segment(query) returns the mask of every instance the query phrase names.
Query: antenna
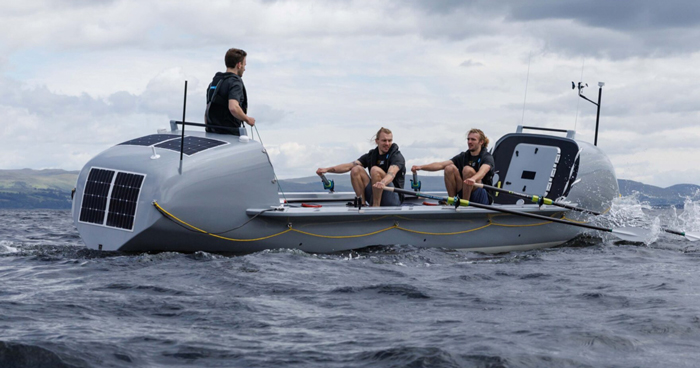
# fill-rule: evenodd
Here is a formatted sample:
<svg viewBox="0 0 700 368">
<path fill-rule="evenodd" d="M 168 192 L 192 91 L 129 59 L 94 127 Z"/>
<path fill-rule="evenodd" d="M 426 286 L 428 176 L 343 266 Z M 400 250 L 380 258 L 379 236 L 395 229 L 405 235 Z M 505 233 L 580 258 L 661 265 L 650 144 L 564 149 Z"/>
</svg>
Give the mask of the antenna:
<svg viewBox="0 0 700 368">
<path fill-rule="evenodd" d="M 183 122 L 182 126 L 181 145 L 181 151 L 180 160 L 182 163 L 184 148 L 185 126 L 186 103 L 187 95 L 187 80 L 185 80 L 184 91 L 183 112 L 182 122 Z"/>
<path fill-rule="evenodd" d="M 577 125 L 577 121 L 579 110 L 580 100 L 577 100 L 576 113 L 575 120 L 575 124 L 574 131 L 576 131 Z M 584 70 L 585 59 L 583 59 L 582 62 L 580 81 L 584 80 L 582 79 Z"/>
<path fill-rule="evenodd" d="M 578 96 L 588 101 L 597 106 L 596 125 L 595 131 L 594 146 L 597 146 L 597 142 L 599 125 L 600 108 L 602 93 L 602 89 L 605 84 L 604 82 L 598 82 L 599 89 L 598 94 L 598 99 L 597 103 L 589 99 L 582 94 L 582 89 L 589 85 L 579 81 L 577 86 L 572 80 L 572 89 L 578 88 Z"/>
<path fill-rule="evenodd" d="M 527 91 L 529 79 L 529 75 L 531 58 L 531 51 L 529 52 L 528 61 L 528 67 L 526 80 L 525 93 L 523 105 L 523 108 L 521 120 L 521 125 L 525 124 L 524 123 L 524 118 L 526 101 Z"/>
</svg>

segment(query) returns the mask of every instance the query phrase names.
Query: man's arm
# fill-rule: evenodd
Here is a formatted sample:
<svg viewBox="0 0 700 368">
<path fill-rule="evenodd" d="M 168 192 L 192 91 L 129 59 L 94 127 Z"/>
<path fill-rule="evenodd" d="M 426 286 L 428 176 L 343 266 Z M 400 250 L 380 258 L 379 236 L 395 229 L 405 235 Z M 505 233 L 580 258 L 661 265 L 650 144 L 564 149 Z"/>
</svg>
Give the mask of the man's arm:
<svg viewBox="0 0 700 368">
<path fill-rule="evenodd" d="M 251 117 L 247 116 L 240 106 L 238 101 L 234 99 L 229 99 L 228 106 L 231 113 L 234 117 L 247 123 L 251 126 L 255 126 L 255 119 Z"/>
<path fill-rule="evenodd" d="M 389 184 L 392 183 L 396 175 L 400 169 L 399 166 L 395 165 L 391 165 L 388 170 L 387 174 L 378 182 L 373 185 L 373 187 L 377 188 L 382 189 Z"/>
<path fill-rule="evenodd" d="M 411 171 L 415 172 L 423 170 L 424 171 L 430 171 L 430 172 L 442 170 L 446 167 L 453 163 L 450 159 L 446 161 L 440 162 L 435 162 L 425 165 L 416 165 L 412 166 Z"/>
<path fill-rule="evenodd" d="M 327 173 L 336 173 L 338 174 L 345 173 L 351 170 L 354 166 L 361 165 L 361 163 L 357 160 L 354 161 L 354 162 L 342 164 L 326 168 L 318 168 L 316 172 L 316 174 L 320 176 L 321 175 Z"/>
<path fill-rule="evenodd" d="M 387 185 L 393 182 L 393 181 L 400 169 L 399 166 L 395 165 L 391 165 L 388 170 L 387 175 L 380 181 L 385 185 Z"/>
<path fill-rule="evenodd" d="M 482 164 L 478 172 L 470 178 L 469 178 L 464 181 L 468 184 L 472 185 L 477 182 L 481 182 L 481 181 L 488 173 L 491 168 L 491 166 L 487 164 Z"/>
</svg>

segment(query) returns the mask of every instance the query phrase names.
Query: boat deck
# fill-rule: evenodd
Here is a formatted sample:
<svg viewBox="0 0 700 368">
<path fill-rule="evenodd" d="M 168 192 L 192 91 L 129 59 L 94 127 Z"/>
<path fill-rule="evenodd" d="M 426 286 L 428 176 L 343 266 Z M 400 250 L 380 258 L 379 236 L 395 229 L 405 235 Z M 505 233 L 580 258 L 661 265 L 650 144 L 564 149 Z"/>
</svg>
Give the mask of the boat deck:
<svg viewBox="0 0 700 368">
<path fill-rule="evenodd" d="M 352 203 L 354 199 L 354 193 L 294 193 L 281 197 L 281 201 L 287 201 L 278 207 L 269 208 L 247 208 L 246 213 L 250 216 L 258 215 L 262 217 L 279 218 L 302 217 L 337 217 L 360 216 L 384 216 L 388 215 L 405 216 L 423 216 L 428 215 L 432 216 L 463 217 L 503 214 L 486 209 L 464 206 L 456 207 L 452 205 L 438 205 L 435 200 L 426 200 L 413 197 L 407 198 L 401 206 L 370 207 L 364 206 L 359 208 L 348 205 L 348 202 Z M 536 204 L 512 204 L 506 205 L 492 204 L 496 207 L 501 207 L 528 213 L 534 213 L 545 216 L 549 216 L 569 211 L 560 207 L 544 205 L 540 207 Z M 432 195 L 439 196 L 446 196 L 445 192 L 426 192 Z M 321 207 L 305 207 L 301 204 L 319 206 Z M 433 205 L 425 205 L 426 202 Z"/>
</svg>

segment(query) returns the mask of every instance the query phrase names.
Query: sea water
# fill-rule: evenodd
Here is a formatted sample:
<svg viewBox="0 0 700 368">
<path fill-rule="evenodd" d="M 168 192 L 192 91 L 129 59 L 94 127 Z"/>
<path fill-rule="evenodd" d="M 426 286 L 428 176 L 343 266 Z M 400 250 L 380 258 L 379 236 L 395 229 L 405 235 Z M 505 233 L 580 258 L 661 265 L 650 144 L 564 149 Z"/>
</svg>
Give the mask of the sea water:
<svg viewBox="0 0 700 368">
<path fill-rule="evenodd" d="M 86 250 L 67 211 L 0 210 L 0 367 L 470 367 L 698 367 L 700 351 L 700 243 L 658 231 L 662 226 L 700 232 L 700 203 L 687 201 L 683 209 L 653 209 L 630 198 L 622 198 L 597 223 L 607 226 L 637 226 L 652 229 L 652 235 L 642 243 L 627 243 L 597 232 L 588 233 L 558 248 L 493 255 L 399 245 L 322 256 L 283 249 L 238 256 L 197 253 L 118 254 Z"/>
</svg>

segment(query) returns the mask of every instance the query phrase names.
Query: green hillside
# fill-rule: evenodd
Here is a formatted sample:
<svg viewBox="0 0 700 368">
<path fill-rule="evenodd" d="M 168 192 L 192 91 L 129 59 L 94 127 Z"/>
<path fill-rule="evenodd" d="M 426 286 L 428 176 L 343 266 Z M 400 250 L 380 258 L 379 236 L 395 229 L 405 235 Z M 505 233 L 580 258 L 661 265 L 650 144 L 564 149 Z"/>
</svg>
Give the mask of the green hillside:
<svg viewBox="0 0 700 368">
<path fill-rule="evenodd" d="M 40 170 L 22 169 L 20 170 L 0 170 L 0 191 L 11 191 L 20 190 L 28 188 L 41 189 L 49 189 L 69 192 L 74 188 L 77 179 L 78 171 L 69 171 L 50 169 Z"/>
<path fill-rule="evenodd" d="M 77 179 L 78 171 L 52 170 L 54 169 L 40 170 L 24 169 L 20 170 L 0 170 L 0 208 L 21 208 L 32 209 L 36 208 L 55 209 L 69 209 L 71 205 L 71 192 L 75 185 Z"/>
</svg>

